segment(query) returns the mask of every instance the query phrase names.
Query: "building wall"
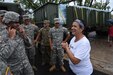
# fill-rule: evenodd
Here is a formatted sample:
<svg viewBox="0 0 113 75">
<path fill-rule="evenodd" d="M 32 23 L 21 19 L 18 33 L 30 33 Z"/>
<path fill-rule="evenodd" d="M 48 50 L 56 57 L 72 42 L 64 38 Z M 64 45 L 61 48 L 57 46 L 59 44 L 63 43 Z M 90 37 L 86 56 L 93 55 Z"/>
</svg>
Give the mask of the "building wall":
<svg viewBox="0 0 113 75">
<path fill-rule="evenodd" d="M 58 5 L 54 4 L 48 4 L 44 5 L 44 6 L 40 8 L 35 10 L 34 12 L 34 16 L 36 24 L 39 26 L 42 26 L 40 25 L 38 24 L 42 24 L 43 20 L 47 19 L 51 21 L 51 24 L 53 24 L 53 19 L 56 17 L 58 17 Z"/>
</svg>

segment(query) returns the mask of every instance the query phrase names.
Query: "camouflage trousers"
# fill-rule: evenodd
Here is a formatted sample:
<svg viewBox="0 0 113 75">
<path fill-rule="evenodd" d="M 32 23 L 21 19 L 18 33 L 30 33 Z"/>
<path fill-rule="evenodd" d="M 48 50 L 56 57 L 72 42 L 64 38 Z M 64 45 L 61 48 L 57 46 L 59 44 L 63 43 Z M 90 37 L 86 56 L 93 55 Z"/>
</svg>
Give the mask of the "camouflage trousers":
<svg viewBox="0 0 113 75">
<path fill-rule="evenodd" d="M 22 69 L 15 70 L 17 71 L 12 71 L 13 75 L 34 75 L 34 72 L 29 62 L 27 62 L 29 61 L 25 62 L 21 68 Z"/>
<path fill-rule="evenodd" d="M 26 48 L 26 53 L 30 62 L 31 65 L 34 65 L 35 63 L 35 56 L 36 52 L 35 51 L 35 47 L 33 46 L 29 48 Z"/>
<path fill-rule="evenodd" d="M 57 64 L 58 62 L 59 65 L 63 65 L 64 63 L 63 62 L 64 50 L 63 51 L 62 47 L 54 47 L 53 45 L 53 50 L 51 52 L 51 63 L 53 64 Z"/>
<path fill-rule="evenodd" d="M 42 58 L 42 62 L 50 64 L 48 63 L 50 63 L 50 59 L 51 51 L 50 46 L 47 46 L 41 45 L 41 49 L 40 50 Z"/>
</svg>

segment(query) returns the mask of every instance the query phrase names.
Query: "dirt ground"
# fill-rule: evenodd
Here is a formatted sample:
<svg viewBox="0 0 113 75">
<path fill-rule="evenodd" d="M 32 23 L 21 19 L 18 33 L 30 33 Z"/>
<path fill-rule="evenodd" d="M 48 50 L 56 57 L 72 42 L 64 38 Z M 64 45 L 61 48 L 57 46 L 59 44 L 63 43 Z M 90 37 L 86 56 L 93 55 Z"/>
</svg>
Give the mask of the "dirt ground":
<svg viewBox="0 0 113 75">
<path fill-rule="evenodd" d="M 97 38 L 94 40 L 90 41 L 91 43 L 91 48 L 92 46 L 91 53 L 91 60 L 94 68 L 94 72 L 93 75 L 113 75 L 113 46 L 111 47 L 109 47 L 109 44 L 107 40 L 107 37 L 102 37 L 104 38 L 100 37 L 102 38 Z M 45 74 L 41 74 L 44 72 L 47 73 L 45 71 L 49 68 L 47 66 L 46 68 L 45 66 L 46 70 L 42 69 L 44 68 L 43 66 L 43 68 L 41 67 L 37 67 L 40 69 L 38 72 L 37 71 L 38 75 L 43 75 Z M 67 60 L 68 60 L 67 54 L 65 54 L 64 59 Z M 38 58 L 36 63 L 40 64 L 40 58 Z M 52 74 L 53 75 L 58 75 L 59 74 L 60 75 L 59 71 L 58 74 L 54 73 L 56 74 Z M 41 55 L 40 54 L 39 51 L 37 55 Z M 50 74 L 46 74 L 46 75 L 50 75 Z M 41 57 L 39 56 L 36 58 Z M 42 68 L 41 70 L 40 68 Z M 62 73 L 61 75 L 63 75 Z M 67 73 L 66 75 L 68 75 Z M 71 75 L 70 73 L 69 75 Z M 104 73 L 106 74 L 103 74 Z"/>
<path fill-rule="evenodd" d="M 95 69 L 99 71 L 103 72 L 109 75 L 113 75 L 113 46 L 111 47 L 110 48 L 109 44 L 107 40 L 107 36 L 105 39 L 105 37 L 103 38 L 99 38 L 91 41 L 91 47 L 92 45 L 91 54 L 91 60 L 93 64 L 94 68 Z"/>
</svg>

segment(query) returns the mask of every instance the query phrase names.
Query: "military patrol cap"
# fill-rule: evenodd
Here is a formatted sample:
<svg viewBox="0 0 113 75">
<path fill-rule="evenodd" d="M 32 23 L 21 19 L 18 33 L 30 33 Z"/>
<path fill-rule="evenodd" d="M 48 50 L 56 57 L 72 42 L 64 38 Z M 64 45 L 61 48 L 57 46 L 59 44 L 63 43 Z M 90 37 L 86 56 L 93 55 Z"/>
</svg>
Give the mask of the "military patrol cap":
<svg viewBox="0 0 113 75">
<path fill-rule="evenodd" d="M 0 16 L 4 16 L 4 14 L 8 11 L 4 10 L 0 10 Z"/>
<path fill-rule="evenodd" d="M 17 13 L 12 11 L 7 11 L 9 12 L 6 12 L 3 18 L 3 22 L 5 23 L 14 22 L 19 22 L 19 16 L 21 16 Z"/>
<path fill-rule="evenodd" d="M 44 20 L 43 23 L 50 23 L 50 21 L 48 20 Z"/>
<path fill-rule="evenodd" d="M 58 18 L 54 18 L 54 23 L 60 23 L 60 19 Z"/>
<path fill-rule="evenodd" d="M 23 15 L 23 20 L 30 19 L 30 16 L 28 15 Z"/>
</svg>

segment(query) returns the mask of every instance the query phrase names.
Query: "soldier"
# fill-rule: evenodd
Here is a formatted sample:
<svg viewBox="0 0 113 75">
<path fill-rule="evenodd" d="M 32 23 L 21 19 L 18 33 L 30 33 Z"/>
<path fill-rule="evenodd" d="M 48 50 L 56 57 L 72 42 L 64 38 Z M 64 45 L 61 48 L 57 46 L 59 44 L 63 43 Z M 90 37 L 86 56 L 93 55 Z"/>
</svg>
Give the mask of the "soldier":
<svg viewBox="0 0 113 75">
<path fill-rule="evenodd" d="M 52 71 L 56 69 L 56 66 L 57 62 L 58 62 L 62 71 L 65 72 L 66 70 L 63 65 L 64 64 L 63 61 L 64 51 L 61 46 L 61 43 L 64 42 L 65 42 L 66 42 L 69 37 L 70 36 L 68 31 L 67 28 L 61 26 L 60 23 L 60 19 L 59 18 L 55 18 L 54 21 L 55 26 L 54 27 L 50 29 L 49 37 L 51 50 L 52 50 L 51 53 L 51 57 L 52 67 L 48 70 L 51 71 Z M 64 33 L 67 35 L 65 39 L 64 40 L 64 41 L 63 42 L 63 38 Z"/>
<path fill-rule="evenodd" d="M 25 52 L 25 45 L 29 47 L 30 45 L 31 47 L 31 40 L 26 36 L 23 28 L 21 26 L 20 28 L 19 21 L 19 14 L 15 12 L 9 11 L 10 12 L 6 12 L 3 18 L 3 21 L 7 27 L 7 33 L 5 39 L 6 40 L 2 39 L 5 37 L 1 37 L 0 48 L 0 60 L 4 61 L 11 69 L 11 70 L 13 74 L 14 75 L 34 75 L 34 73 L 30 64 L 27 56 Z"/>
<path fill-rule="evenodd" d="M 36 40 L 39 40 L 40 38 L 41 47 L 40 51 L 41 49 L 42 59 L 42 66 L 46 64 L 46 63 L 49 64 L 50 64 L 50 52 L 51 48 L 50 50 L 49 38 L 49 34 L 48 36 L 50 28 L 49 25 L 50 27 L 50 21 L 48 20 L 44 20 L 43 25 L 44 26 L 40 29 L 38 34 Z"/>
<path fill-rule="evenodd" d="M 2 41 L 2 37 L 5 36 L 3 35 L 7 33 L 6 28 L 6 27 L 2 22 L 3 17 L 6 12 L 6 10 L 0 10 L 0 43 Z M 10 69 L 7 65 L 8 64 L 5 64 L 1 59 L 0 61 L 0 75 L 12 75 Z"/>
<path fill-rule="evenodd" d="M 11 72 L 10 68 L 2 61 L 0 59 L 0 75 L 13 75 Z"/>
<path fill-rule="evenodd" d="M 28 56 L 30 63 L 31 64 L 33 69 L 36 70 L 38 69 L 35 67 L 35 56 L 36 52 L 35 52 L 34 39 L 34 34 L 38 32 L 39 29 L 38 28 L 36 25 L 32 24 L 30 19 L 29 15 L 23 15 L 23 18 L 24 24 L 22 24 L 22 26 L 25 30 L 26 35 L 28 35 L 32 41 L 32 46 L 30 47 L 26 47 L 26 52 Z"/>
<path fill-rule="evenodd" d="M 0 10 L 0 35 L 4 36 L 1 34 L 5 34 L 7 31 L 6 32 L 6 27 L 3 23 L 2 21 L 4 14 L 8 11 L 4 10 Z"/>
<path fill-rule="evenodd" d="M 2 21 L 4 14 L 8 11 L 4 10 L 0 10 L 0 24 L 3 24 Z"/>
</svg>

